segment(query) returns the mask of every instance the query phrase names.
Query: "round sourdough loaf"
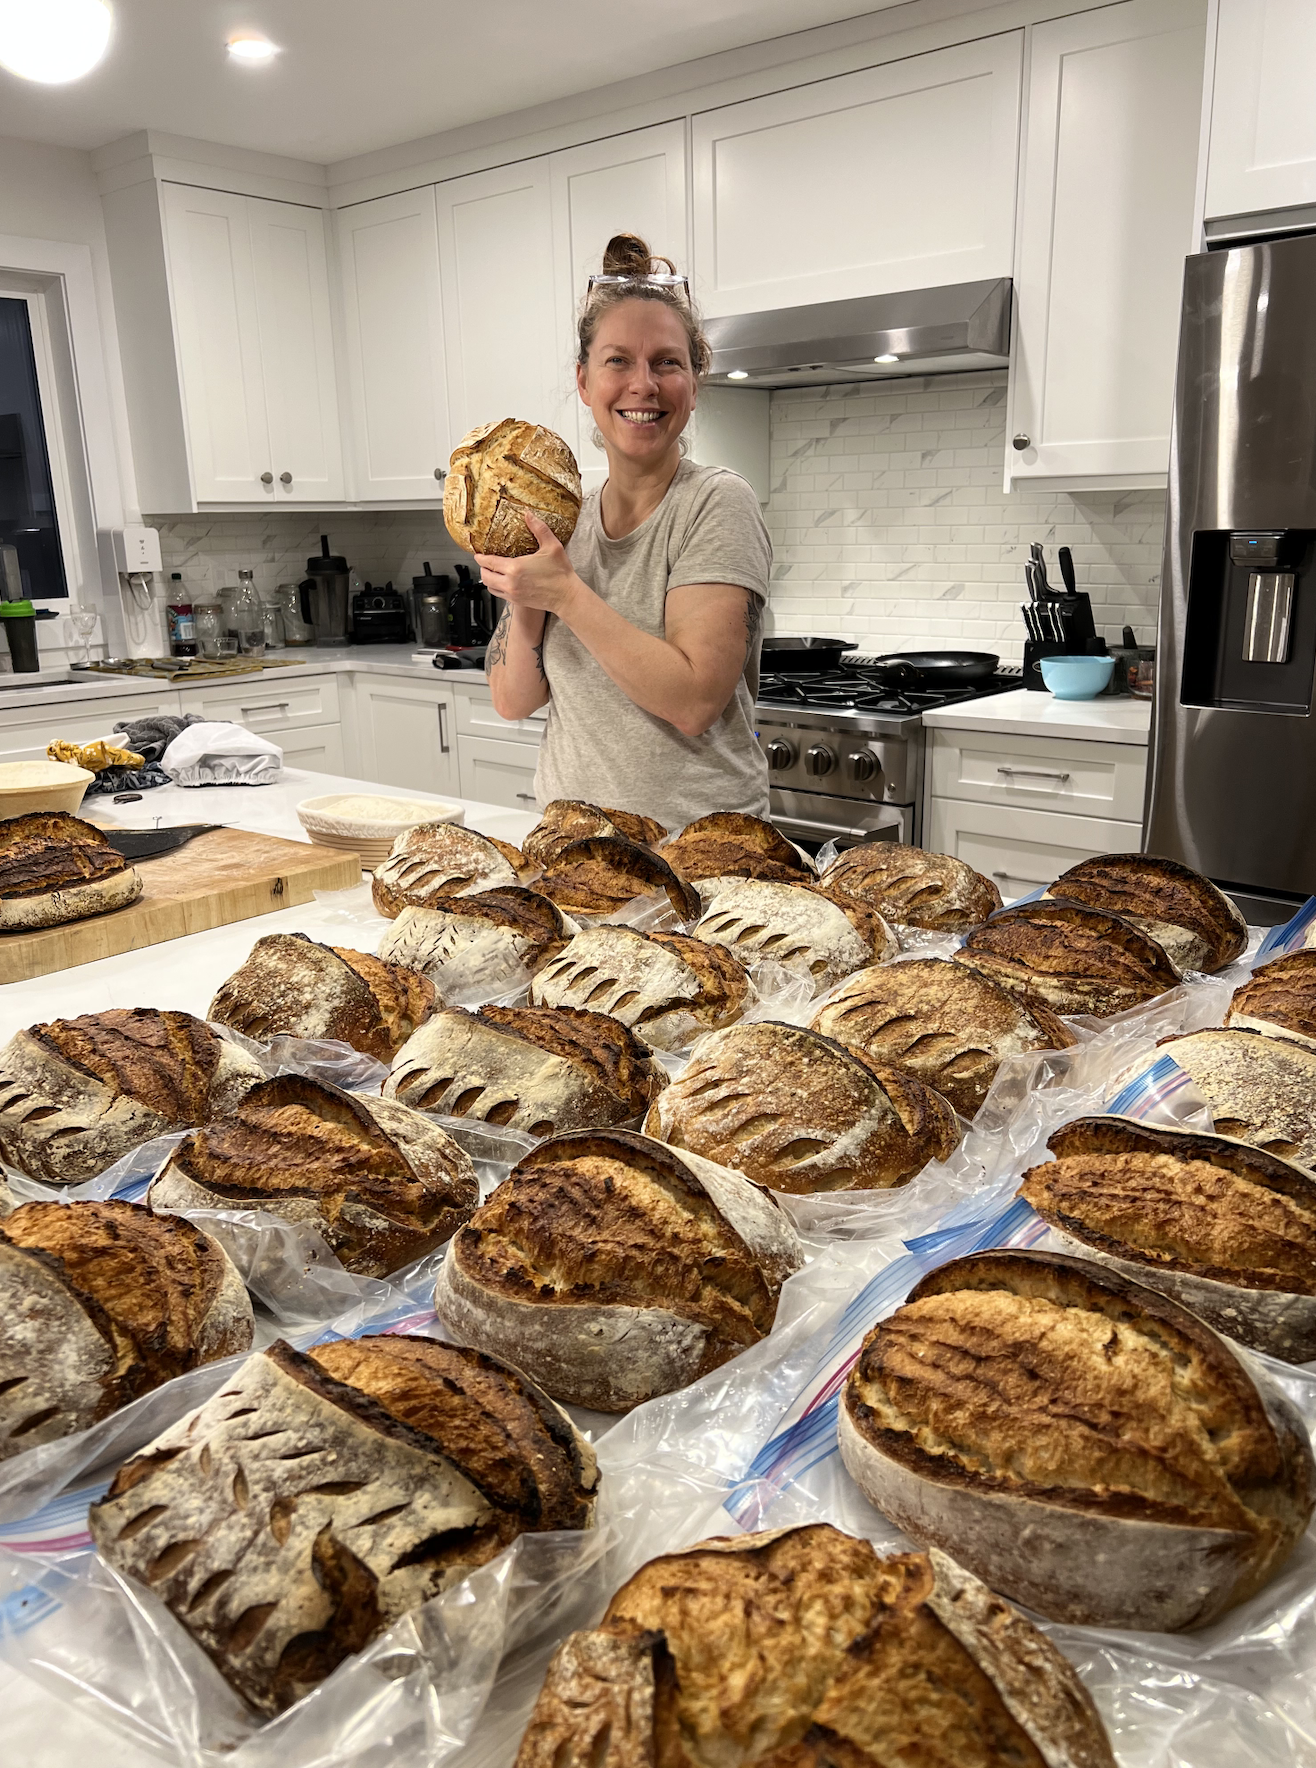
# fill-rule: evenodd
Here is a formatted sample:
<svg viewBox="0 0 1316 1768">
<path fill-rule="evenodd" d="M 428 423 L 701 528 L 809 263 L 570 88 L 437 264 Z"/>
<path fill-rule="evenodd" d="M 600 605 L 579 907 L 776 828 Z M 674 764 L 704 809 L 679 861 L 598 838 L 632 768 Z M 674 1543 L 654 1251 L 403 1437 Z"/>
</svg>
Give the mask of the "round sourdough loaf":
<svg viewBox="0 0 1316 1768">
<path fill-rule="evenodd" d="M 516 884 L 526 867 L 519 849 L 456 824 L 439 823 L 414 825 L 396 839 L 387 859 L 373 872 L 372 899 L 378 912 L 392 920 L 407 906 L 424 907 L 474 891 Z"/>
<path fill-rule="evenodd" d="M 618 835 L 601 835 L 568 842 L 557 849 L 535 886 L 571 915 L 611 915 L 639 896 L 664 892 L 676 916 L 685 923 L 696 919 L 700 911 L 700 897 L 650 848 Z"/>
<path fill-rule="evenodd" d="M 300 933 L 266 935 L 257 941 L 245 963 L 218 988 L 207 1016 L 261 1042 L 280 1034 L 306 1039 L 339 1041 L 386 1064 L 434 1009 L 435 985 L 415 969 L 365 952 L 321 944 Z"/>
<path fill-rule="evenodd" d="M 1169 1298 L 1090 1261 L 1044 1252 L 996 1251 L 951 1261 L 917 1283 L 905 1304 L 869 1333 L 844 1389 L 838 1439 L 844 1463 L 865 1496 L 917 1542 L 939 1546 L 998 1591 L 1058 1622 L 1173 1632 L 1203 1626 L 1260 1589 L 1283 1565 L 1306 1529 L 1316 1498 L 1316 1468 L 1302 1417 L 1276 1386 L 1249 1372 L 1211 1328 Z"/>
<path fill-rule="evenodd" d="M 1188 1073 L 1209 1106 L 1215 1133 L 1258 1146 L 1285 1159 L 1316 1169 L 1316 1050 L 1296 1041 L 1235 1027 L 1210 1029 L 1162 1041 L 1157 1048 Z"/>
<path fill-rule="evenodd" d="M 168 1210 L 219 1209 L 258 1210 L 317 1229 L 345 1268 L 359 1275 L 381 1277 L 445 1243 L 476 1208 L 479 1187 L 470 1158 L 436 1123 L 395 1100 L 352 1094 L 300 1075 L 285 1074 L 253 1088 L 230 1115 L 184 1136 L 148 1189 L 151 1206 Z"/>
<path fill-rule="evenodd" d="M 55 1185 L 71 1185 L 93 1176 L 143 1143 L 166 1132 L 201 1125 L 232 1110 L 244 1094 L 267 1077 L 256 1059 L 190 1013 L 141 1009 L 119 1009 L 36 1025 L 16 1034 L 0 1053 L 0 1153 L 8 1163 L 38 1180 Z"/>
<path fill-rule="evenodd" d="M 508 418 L 480 426 L 468 433 L 453 449 L 444 488 L 443 511 L 448 534 L 466 551 L 501 556 L 519 556 L 537 551 L 539 543 L 523 519 L 522 511 L 528 509 L 549 525 L 563 546 L 572 536 L 581 506 L 581 483 L 575 456 L 559 435 L 543 426 Z"/>
<path fill-rule="evenodd" d="M 130 905 L 140 897 L 143 888 L 140 874 L 111 846 L 105 834 L 96 826 L 66 812 L 42 811 L 0 820 L 0 931 L 25 931 L 60 925 Z"/>
<path fill-rule="evenodd" d="M 1051 1135 L 1047 1146 L 1057 1158 L 1025 1172 L 1020 1192 L 1049 1224 L 1056 1249 L 1094 1259 L 1177 1300 L 1217 1330 L 1253 1348 L 1296 1364 L 1316 1357 L 1316 1177 L 1268 1152 L 1223 1137 L 1152 1126 L 1115 1115 L 1076 1119 Z"/>
<path fill-rule="evenodd" d="M 633 928 L 608 924 L 586 928 L 533 977 L 530 993 L 534 1005 L 586 1007 L 605 1013 L 636 1029 L 650 1045 L 669 1050 L 678 1049 L 703 1030 L 718 1029 L 739 1019 L 752 998 L 749 976 L 731 954 L 696 937 L 671 933 L 644 934 Z"/>
<path fill-rule="evenodd" d="M 1058 1014 L 1109 1017 L 1152 1000 L 1178 984 L 1181 976 L 1164 950 L 1141 929 L 1115 915 L 1068 902 L 1040 900 L 1002 910 L 970 934 L 954 958 L 1030 1004 L 1036 1001 Z"/>
<path fill-rule="evenodd" d="M 948 1102 L 908 1072 L 862 1055 L 812 1030 L 775 1022 L 757 1022 L 712 1033 L 700 1039 L 683 1074 L 658 1096 L 645 1122 L 646 1131 L 681 1151 L 697 1153 L 774 1190 L 798 1194 L 895 1187 L 907 1183 L 931 1161 L 945 1159 L 960 1141 L 960 1125 Z"/>
<path fill-rule="evenodd" d="M 817 874 L 810 861 L 767 820 L 743 813 L 715 812 L 689 823 L 677 836 L 663 844 L 659 851 L 681 877 L 700 888 L 701 897 L 712 897 L 727 879 L 755 878 L 790 883 L 815 882 Z"/>
<path fill-rule="evenodd" d="M 961 933 L 981 924 L 1003 903 L 996 885 L 960 860 L 947 855 L 888 841 L 871 841 L 842 850 L 823 873 L 822 882 L 829 888 L 853 894 L 877 909 L 888 921 L 945 933 Z"/>
<path fill-rule="evenodd" d="M 569 1635 L 552 1659 L 516 1759 L 516 1768 L 624 1768 L 672 1762 L 796 1768 L 1116 1768 L 1099 1714 L 1072 1666 L 1029 1621 L 938 1550 L 880 1558 L 871 1545 L 821 1523 L 710 1541 L 650 1561 L 616 1592 L 599 1627 Z"/>
<path fill-rule="evenodd" d="M 1247 946 L 1247 922 L 1230 898 L 1204 876 L 1174 860 L 1143 854 L 1103 854 L 1084 860 L 1061 875 L 1045 894 L 1049 898 L 1069 900 L 1118 915 L 1144 931 L 1165 950 L 1180 970 L 1218 971 L 1239 957 Z"/>
<path fill-rule="evenodd" d="M 583 801 L 553 800 L 546 806 L 536 826 L 524 840 L 522 850 L 527 859 L 542 867 L 549 865 L 561 850 L 574 842 L 600 836 L 617 837 L 645 846 L 654 846 L 666 833 L 664 826 L 653 819 L 632 812 L 602 808 Z"/>
<path fill-rule="evenodd" d="M 141 1395 L 197 1366 L 250 1349 L 253 1333 L 253 1309 L 237 1272 L 218 1244 L 186 1220 L 131 1203 L 113 1200 L 22 1203 L 0 1221 L 0 1460 L 81 1431 Z"/>
<path fill-rule="evenodd" d="M 771 1330 L 782 1282 L 803 1263 L 798 1238 L 776 1201 L 738 1174 L 634 1132 L 588 1130 L 553 1137 L 524 1157 L 451 1243 L 436 1286 L 435 1306 L 440 1321 L 459 1337 L 481 1344 L 527 1372 L 558 1400 L 616 1413 L 689 1383 L 764 1338 Z"/>
<path fill-rule="evenodd" d="M 381 1335 L 335 1341 L 301 1354 L 282 1341 L 249 1358 L 218 1394 L 181 1419 L 120 1468 L 106 1495 L 88 1513 L 94 1545 L 113 1570 L 150 1588 L 256 1712 L 274 1716 L 317 1687 L 338 1666 L 405 1615 L 487 1562 L 525 1531 L 581 1530 L 592 1525 L 598 1472 L 592 1449 L 561 1410 L 520 1373 L 481 1353 L 418 1337 Z"/>
<path fill-rule="evenodd" d="M 482 980 L 495 985 L 508 982 L 509 967 L 521 966 L 532 973 L 563 948 L 575 929 L 550 899 L 534 891 L 516 886 L 504 886 L 438 902 L 430 907 L 405 907 L 384 935 L 378 947 L 380 957 L 419 971 L 441 989 L 476 989 Z"/>
<path fill-rule="evenodd" d="M 813 1028 L 881 1062 L 899 1064 L 943 1096 L 961 1114 L 971 1119 L 983 1102 L 1002 1061 L 1011 1056 L 1070 1047 L 1076 1040 L 1057 1015 L 1037 1001 L 1025 1002 L 968 966 L 933 957 L 866 968 L 850 976 L 814 1015 Z"/>
<path fill-rule="evenodd" d="M 605 1013 L 567 1008 L 506 1008 L 487 1006 L 474 1012 L 452 1007 L 439 1012 L 401 1051 L 384 1086 L 385 1094 L 419 1110 L 476 1119 L 543 1137 L 571 1129 L 637 1123 L 667 1080 L 647 1045 L 619 1020 Z"/>
<path fill-rule="evenodd" d="M 718 890 L 710 907 L 692 930 L 696 938 L 728 950 L 745 966 L 767 960 L 807 979 L 819 994 L 854 971 L 893 957 L 900 948 L 882 916 L 857 898 L 819 885 L 786 883 L 756 879 L 734 879 Z"/>
<path fill-rule="evenodd" d="M 1316 950 L 1306 949 L 1293 952 L 1261 965 L 1247 982 L 1235 991 L 1224 1019 L 1227 1026 L 1249 1029 L 1307 1044 L 1316 1047 Z"/>
</svg>

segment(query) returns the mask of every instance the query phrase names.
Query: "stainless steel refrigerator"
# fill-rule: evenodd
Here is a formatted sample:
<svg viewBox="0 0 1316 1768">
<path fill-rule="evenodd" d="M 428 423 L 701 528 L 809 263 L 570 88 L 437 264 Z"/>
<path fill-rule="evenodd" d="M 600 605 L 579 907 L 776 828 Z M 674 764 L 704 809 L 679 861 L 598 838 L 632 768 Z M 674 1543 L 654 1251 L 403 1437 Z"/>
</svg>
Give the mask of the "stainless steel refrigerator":
<svg viewBox="0 0 1316 1768">
<path fill-rule="evenodd" d="M 1145 849 L 1185 861 L 1231 890 L 1252 919 L 1277 920 L 1316 890 L 1316 719 L 1313 715 L 1313 678 L 1316 671 L 1316 236 L 1207 253 L 1187 260 L 1176 388 Z"/>
</svg>

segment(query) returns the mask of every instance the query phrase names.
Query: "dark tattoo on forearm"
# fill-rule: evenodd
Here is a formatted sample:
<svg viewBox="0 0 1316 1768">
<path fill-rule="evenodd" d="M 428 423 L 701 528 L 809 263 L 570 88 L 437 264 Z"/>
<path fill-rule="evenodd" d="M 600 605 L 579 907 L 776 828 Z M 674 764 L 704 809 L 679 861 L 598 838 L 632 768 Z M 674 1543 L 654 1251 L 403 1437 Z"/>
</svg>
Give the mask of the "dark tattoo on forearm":
<svg viewBox="0 0 1316 1768">
<path fill-rule="evenodd" d="M 547 684 L 548 680 L 543 656 L 546 633 L 537 645 L 532 647 L 533 652 L 541 680 Z"/>
<path fill-rule="evenodd" d="M 760 632 L 762 623 L 762 610 L 758 597 L 750 591 L 746 591 L 745 623 L 746 627 L 746 658 L 752 653 Z"/>
<path fill-rule="evenodd" d="M 504 611 L 497 625 L 486 656 L 486 669 L 505 664 L 511 624 L 511 611 L 510 607 Z"/>
</svg>

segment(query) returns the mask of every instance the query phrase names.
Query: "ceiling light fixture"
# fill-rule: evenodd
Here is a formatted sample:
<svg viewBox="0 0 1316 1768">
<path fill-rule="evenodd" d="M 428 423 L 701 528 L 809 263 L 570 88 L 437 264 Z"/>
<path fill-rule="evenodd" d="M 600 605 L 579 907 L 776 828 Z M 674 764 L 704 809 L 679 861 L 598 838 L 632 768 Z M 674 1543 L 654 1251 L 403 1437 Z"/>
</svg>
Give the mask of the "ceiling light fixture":
<svg viewBox="0 0 1316 1768">
<path fill-rule="evenodd" d="M 727 378 L 730 380 L 742 380 L 748 378 L 748 371 L 742 370 L 733 370 L 728 372 Z"/>
<path fill-rule="evenodd" d="M 897 363 L 900 359 L 896 353 L 887 353 L 874 358 L 875 363 L 880 364 L 892 364 Z"/>
<path fill-rule="evenodd" d="M 230 39 L 227 44 L 229 55 L 236 60 L 254 64 L 264 63 L 272 59 L 279 53 L 278 48 L 267 39 L 252 35 L 244 35 Z"/>
<path fill-rule="evenodd" d="M 105 0 L 25 0 L 0 0 L 0 65 L 21 78 L 49 84 L 67 83 L 84 76 L 101 60 L 107 50 L 113 19 Z"/>
</svg>

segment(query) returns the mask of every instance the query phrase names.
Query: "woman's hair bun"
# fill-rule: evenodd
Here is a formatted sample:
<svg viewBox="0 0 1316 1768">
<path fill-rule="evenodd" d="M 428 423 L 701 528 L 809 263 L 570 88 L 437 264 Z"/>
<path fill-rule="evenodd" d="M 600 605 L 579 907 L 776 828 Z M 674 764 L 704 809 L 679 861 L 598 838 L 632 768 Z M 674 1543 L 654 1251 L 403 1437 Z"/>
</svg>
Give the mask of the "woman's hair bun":
<svg viewBox="0 0 1316 1768">
<path fill-rule="evenodd" d="M 637 235 L 623 232 L 610 238 L 603 254 L 603 274 L 642 277 L 655 272 L 661 265 L 674 274 L 674 268 L 668 259 L 653 257 L 646 242 Z"/>
</svg>

